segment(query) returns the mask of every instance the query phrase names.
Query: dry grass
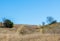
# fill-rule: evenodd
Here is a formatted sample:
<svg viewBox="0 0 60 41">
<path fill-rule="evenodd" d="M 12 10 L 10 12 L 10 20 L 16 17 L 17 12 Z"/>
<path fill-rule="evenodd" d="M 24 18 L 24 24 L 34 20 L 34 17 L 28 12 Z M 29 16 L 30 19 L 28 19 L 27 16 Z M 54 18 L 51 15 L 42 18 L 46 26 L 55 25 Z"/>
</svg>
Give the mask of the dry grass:
<svg viewBox="0 0 60 41">
<path fill-rule="evenodd" d="M 29 34 L 25 35 L 11 34 L 0 34 L 0 41 L 60 41 L 60 34 L 54 34 L 56 35 L 52 34 L 42 34 L 36 33 L 38 34 L 30 34 L 28 35 Z"/>
<path fill-rule="evenodd" d="M 0 28 L 0 41 L 60 41 L 60 25 L 59 24 L 52 24 L 52 25 L 42 26 L 43 28 L 42 28 L 40 26 L 36 26 L 36 25 L 15 25 L 14 28 Z M 23 32 L 21 33 L 21 32 Z M 57 33 L 58 32 L 58 33 Z M 22 34 L 23 33 L 23 34 Z M 44 33 L 44 34 L 43 33 Z"/>
</svg>

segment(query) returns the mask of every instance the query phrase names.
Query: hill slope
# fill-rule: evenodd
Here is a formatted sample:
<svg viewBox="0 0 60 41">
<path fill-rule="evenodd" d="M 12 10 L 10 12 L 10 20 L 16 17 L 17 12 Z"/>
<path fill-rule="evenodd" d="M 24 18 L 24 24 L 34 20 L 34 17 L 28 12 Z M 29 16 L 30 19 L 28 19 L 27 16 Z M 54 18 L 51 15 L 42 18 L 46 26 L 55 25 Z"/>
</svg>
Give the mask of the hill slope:
<svg viewBox="0 0 60 41">
<path fill-rule="evenodd" d="M 56 23 L 54 24 L 41 26 L 35 25 L 29 25 L 17 24 L 13 26 L 15 27 L 11 28 L 2 28 L 1 26 L 0 31 L 0 41 L 60 41 L 60 23 Z"/>
<path fill-rule="evenodd" d="M 1 26 L 0 30 L 0 33 L 17 33 L 18 31 L 18 34 L 26 34 L 37 33 L 37 32 L 41 33 L 45 33 L 56 34 L 60 34 L 60 23 L 56 23 L 54 24 L 41 26 L 35 25 L 30 25 L 18 24 L 14 25 L 14 27 L 12 28 L 2 28 Z"/>
</svg>

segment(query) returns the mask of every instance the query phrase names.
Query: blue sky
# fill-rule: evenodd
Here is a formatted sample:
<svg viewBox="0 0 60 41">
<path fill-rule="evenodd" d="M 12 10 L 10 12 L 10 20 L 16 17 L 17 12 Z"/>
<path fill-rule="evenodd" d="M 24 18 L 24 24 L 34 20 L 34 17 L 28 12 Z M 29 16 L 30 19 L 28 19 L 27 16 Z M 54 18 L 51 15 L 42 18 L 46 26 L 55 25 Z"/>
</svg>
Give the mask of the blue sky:
<svg viewBox="0 0 60 41">
<path fill-rule="evenodd" d="M 3 17 L 4 19 L 4 17 L 11 20 L 16 24 L 41 24 L 42 22 L 46 22 L 46 18 L 47 16 L 51 16 L 58 21 L 60 21 L 60 0 L 0 0 L 0 20 L 1 22 Z"/>
</svg>

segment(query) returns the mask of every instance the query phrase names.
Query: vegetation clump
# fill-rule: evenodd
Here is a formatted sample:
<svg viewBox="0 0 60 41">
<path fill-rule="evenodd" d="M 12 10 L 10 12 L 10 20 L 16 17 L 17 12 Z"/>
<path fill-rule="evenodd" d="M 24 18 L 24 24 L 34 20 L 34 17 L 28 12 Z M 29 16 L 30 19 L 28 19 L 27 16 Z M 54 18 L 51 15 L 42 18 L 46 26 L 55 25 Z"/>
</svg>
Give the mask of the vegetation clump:
<svg viewBox="0 0 60 41">
<path fill-rule="evenodd" d="M 3 23 L 4 27 L 12 28 L 13 26 L 13 22 L 12 21 L 8 19 L 4 19 Z"/>
<path fill-rule="evenodd" d="M 47 17 L 47 20 L 48 24 L 52 24 L 57 23 L 56 19 L 55 21 L 53 17 Z"/>
</svg>

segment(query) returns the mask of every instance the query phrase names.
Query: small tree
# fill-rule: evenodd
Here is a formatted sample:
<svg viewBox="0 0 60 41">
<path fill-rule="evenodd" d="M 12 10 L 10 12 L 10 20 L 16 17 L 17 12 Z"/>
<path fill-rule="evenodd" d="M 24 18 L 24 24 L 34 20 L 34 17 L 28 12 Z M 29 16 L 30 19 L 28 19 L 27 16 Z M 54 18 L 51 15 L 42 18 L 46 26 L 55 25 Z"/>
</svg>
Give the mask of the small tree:
<svg viewBox="0 0 60 41">
<path fill-rule="evenodd" d="M 55 21 L 53 17 L 47 17 L 47 20 L 48 24 L 53 24 L 57 22 L 56 19 Z"/>
<path fill-rule="evenodd" d="M 4 19 L 3 21 L 3 25 L 6 27 L 11 28 L 13 27 L 13 22 L 12 21 L 8 19 Z"/>
</svg>

